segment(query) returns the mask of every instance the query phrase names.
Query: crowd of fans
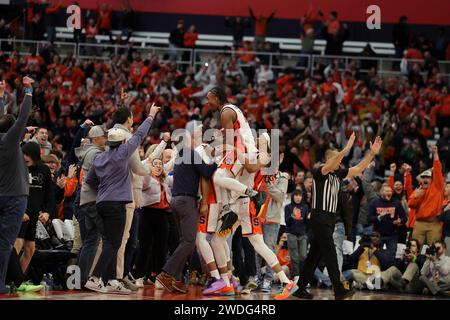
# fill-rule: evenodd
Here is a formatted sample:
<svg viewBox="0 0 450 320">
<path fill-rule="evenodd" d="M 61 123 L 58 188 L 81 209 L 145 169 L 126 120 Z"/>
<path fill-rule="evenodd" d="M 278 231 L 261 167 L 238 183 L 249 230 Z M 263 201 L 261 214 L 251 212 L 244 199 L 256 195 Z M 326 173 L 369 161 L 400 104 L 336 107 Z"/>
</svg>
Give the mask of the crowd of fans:
<svg viewBox="0 0 450 320">
<path fill-rule="evenodd" d="M 153 180 L 166 180 L 162 193 L 170 195 L 170 168 L 166 166 L 171 156 L 170 133 L 177 129 L 193 127 L 201 123 L 205 126 L 220 129 L 219 113 L 206 103 L 206 93 L 216 85 L 224 88 L 229 101 L 242 109 L 251 127 L 255 129 L 278 130 L 282 158 L 279 171 L 285 173 L 289 182 L 283 197 L 282 209 L 272 213 L 280 231 L 274 248 L 285 269 L 294 277 L 299 275 L 306 257 L 310 235 L 308 224 L 313 182 L 311 171 L 316 164 L 322 162 L 326 149 L 344 147 L 351 132 L 356 132 L 357 141 L 343 163 L 347 166 L 358 162 L 369 148 L 369 143 L 379 134 L 383 139 L 383 150 L 363 176 L 346 180 L 340 198 L 342 215 L 336 220 L 335 242 L 343 278 L 352 285 L 370 290 L 387 289 L 413 293 L 443 294 L 449 290 L 450 280 L 450 100 L 449 87 L 431 56 L 430 46 L 416 48 L 425 58 L 424 62 L 409 65 L 407 76 L 380 77 L 375 66 L 368 72 L 360 72 L 362 66 L 353 60 L 343 72 L 337 60 L 319 62 L 314 71 L 295 72 L 288 68 L 278 73 L 271 70 L 264 56 L 249 53 L 252 43 L 244 42 L 240 53 L 234 56 L 219 53 L 197 70 L 190 68 L 182 70 L 174 60 L 163 61 L 157 56 L 143 56 L 130 45 L 126 52 L 110 56 L 110 60 L 78 60 L 71 56 L 62 58 L 51 44 L 26 56 L 0 53 L 0 79 L 5 81 L 5 88 L 0 93 L 6 114 L 18 114 L 23 96 L 23 85 L 19 79 L 26 75 L 36 80 L 33 98 L 33 110 L 23 142 L 23 152 L 32 177 L 42 177 L 29 183 L 43 186 L 37 199 L 32 200 L 24 216 L 22 230 L 17 239 L 9 272 L 17 286 L 28 279 L 38 282 L 31 274 L 35 249 L 36 226 L 40 224 L 54 235 L 52 220 L 72 220 L 75 232 L 74 243 L 63 247 L 78 255 L 78 265 L 98 263 L 83 261 L 79 256 L 88 246 L 93 260 L 99 239 L 90 235 L 92 219 L 80 216 L 76 209 L 76 196 L 82 185 L 80 154 L 74 150 L 90 142 L 102 152 L 105 145 L 105 131 L 118 123 L 133 131 L 146 117 L 153 102 L 162 108 L 153 121 L 151 133 L 144 140 L 140 148 L 141 160 L 151 157 L 154 169 L 144 182 L 150 185 Z M 176 246 L 178 235 L 174 221 L 170 216 L 170 203 L 162 201 L 161 207 L 136 206 L 136 228 L 125 241 L 125 269 L 123 275 L 152 281 Z M 233 264 L 242 286 L 252 290 L 257 287 L 268 293 L 276 280 L 267 276 L 267 268 L 260 264 L 247 240 L 237 231 L 233 238 Z M 331 55 L 340 50 L 347 31 L 332 12 L 323 29 Z M 193 47 L 198 36 L 193 25 L 187 33 L 181 32 L 184 21 L 179 21 L 177 29 L 170 34 L 173 47 Z M 205 284 L 207 276 L 196 252 L 186 267 L 188 282 Z M 102 6 L 99 23 L 91 22 L 93 31 L 86 32 L 86 39 L 97 32 L 108 32 L 108 8 Z M 238 43 L 242 40 L 243 21 L 227 21 Z M 117 105 L 125 104 L 132 113 L 132 124 L 117 116 Z M 331 287 L 325 270 L 319 267 L 315 272 L 319 286 Z M 305 39 L 315 34 L 307 14 L 302 21 Z M 258 40 L 264 50 L 271 51 L 270 43 L 264 42 L 265 28 Z M 148 221 L 148 214 L 156 214 L 152 219 L 168 226 L 160 229 Z M 400 38 L 406 29 L 396 29 L 396 35 Z M 160 242 L 163 230 L 168 246 Z M 404 244 L 406 248 L 397 253 L 398 244 Z M 136 282 L 124 281 L 133 290 Z M 167 218 L 156 217 L 163 212 Z M 442 51 L 432 54 L 439 58 Z M 421 70 L 429 71 L 423 77 Z"/>
</svg>

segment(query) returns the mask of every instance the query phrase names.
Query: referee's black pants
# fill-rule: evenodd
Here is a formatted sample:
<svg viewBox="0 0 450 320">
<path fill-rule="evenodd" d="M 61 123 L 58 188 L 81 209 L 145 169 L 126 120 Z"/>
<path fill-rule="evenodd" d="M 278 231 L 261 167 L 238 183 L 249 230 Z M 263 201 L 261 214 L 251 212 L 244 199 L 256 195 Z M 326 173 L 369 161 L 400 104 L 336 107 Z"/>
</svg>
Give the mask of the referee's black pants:
<svg viewBox="0 0 450 320">
<path fill-rule="evenodd" d="M 305 289 L 308 283 L 310 283 L 313 278 L 314 272 L 320 262 L 321 261 L 325 262 L 326 267 L 336 295 L 340 294 L 345 290 L 340 280 L 340 272 L 338 266 L 336 251 L 333 236 L 336 218 L 334 213 L 314 211 L 311 214 L 310 224 L 313 234 L 313 238 L 311 242 L 311 246 L 298 282 L 301 289 Z"/>
</svg>

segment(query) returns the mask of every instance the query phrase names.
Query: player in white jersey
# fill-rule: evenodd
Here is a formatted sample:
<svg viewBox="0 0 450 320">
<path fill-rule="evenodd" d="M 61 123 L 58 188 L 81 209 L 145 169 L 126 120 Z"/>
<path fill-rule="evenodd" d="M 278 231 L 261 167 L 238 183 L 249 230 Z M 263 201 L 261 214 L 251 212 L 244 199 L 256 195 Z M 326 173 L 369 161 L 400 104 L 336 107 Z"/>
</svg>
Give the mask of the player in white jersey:
<svg viewBox="0 0 450 320">
<path fill-rule="evenodd" d="M 208 104 L 213 107 L 221 108 L 221 121 L 224 132 L 224 161 L 220 164 L 213 177 L 215 185 L 219 192 L 217 195 L 220 199 L 222 207 L 222 218 L 221 232 L 225 235 L 229 234 L 233 225 L 237 220 L 237 216 L 230 208 L 230 192 L 232 191 L 241 196 L 245 196 L 254 197 L 258 193 L 248 186 L 238 181 L 237 176 L 243 169 L 243 162 L 256 162 L 257 150 L 254 139 L 249 125 L 241 110 L 232 104 L 227 103 L 227 98 L 225 92 L 220 87 L 215 87 L 208 92 L 207 96 Z M 243 157 L 243 159 L 238 159 L 238 151 Z"/>
<path fill-rule="evenodd" d="M 266 262 L 274 271 L 278 276 L 283 285 L 282 291 L 274 297 L 277 299 L 285 299 L 294 293 L 299 287 L 287 277 L 280 264 L 274 252 L 265 244 L 262 233 L 262 226 L 256 211 L 255 206 L 248 196 L 243 197 L 236 193 L 231 192 L 232 211 L 237 213 L 238 218 L 236 224 L 232 227 L 234 231 L 240 224 L 242 228 L 242 235 L 248 238 L 257 253 L 263 257 Z M 222 278 L 226 281 L 229 277 L 231 261 L 230 260 L 230 250 L 225 238 L 218 233 L 213 236 L 211 243 L 216 258 L 216 262 Z M 261 153 L 257 155 L 259 161 L 254 165 L 244 164 L 241 173 L 236 177 L 242 184 L 254 186 L 256 174 L 261 174 L 260 169 L 267 166 L 270 162 L 259 159 L 265 154 Z M 258 141 L 262 150 L 267 150 L 270 143 L 270 139 L 268 134 L 263 134 Z M 232 286 L 227 283 L 227 287 L 220 291 L 227 293 L 232 292 Z M 218 230 L 220 230 L 220 224 L 224 222 L 220 220 Z"/>
</svg>

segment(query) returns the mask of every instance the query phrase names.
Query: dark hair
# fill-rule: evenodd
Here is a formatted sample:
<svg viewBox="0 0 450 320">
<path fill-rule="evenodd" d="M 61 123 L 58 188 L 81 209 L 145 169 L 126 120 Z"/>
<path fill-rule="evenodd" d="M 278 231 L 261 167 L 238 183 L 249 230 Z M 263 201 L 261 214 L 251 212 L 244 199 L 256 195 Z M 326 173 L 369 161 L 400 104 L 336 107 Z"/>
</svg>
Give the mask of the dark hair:
<svg viewBox="0 0 450 320">
<path fill-rule="evenodd" d="M 436 240 L 438 241 L 435 241 L 433 245 L 440 244 L 441 244 L 444 249 L 448 248 L 446 247 L 446 243 L 445 242 L 441 240 Z"/>
<path fill-rule="evenodd" d="M 224 90 L 220 87 L 215 87 L 211 89 L 210 92 L 216 96 L 220 103 L 224 104 L 228 102 L 227 95 Z"/>
<path fill-rule="evenodd" d="M 0 117 L 0 133 L 6 133 L 14 124 L 16 120 L 16 119 L 13 115 L 9 114 L 7 114 Z"/>
<path fill-rule="evenodd" d="M 116 124 L 121 124 L 123 125 L 128 119 L 128 118 L 132 117 L 132 114 L 129 108 L 128 107 L 120 106 L 113 115 L 113 123 Z"/>
<path fill-rule="evenodd" d="M 407 241 L 406 247 L 409 248 L 410 248 L 411 244 L 411 242 L 415 242 L 417 246 L 418 250 L 419 253 L 420 251 L 420 244 L 418 240 L 413 238 L 414 239 L 409 239 L 411 240 Z"/>
<path fill-rule="evenodd" d="M 52 149 L 50 152 L 50 154 L 52 154 L 56 156 L 57 158 L 61 160 L 64 156 L 63 152 L 57 149 Z"/>
<path fill-rule="evenodd" d="M 331 15 L 332 15 L 337 18 L 338 14 L 337 11 L 331 11 Z"/>
</svg>

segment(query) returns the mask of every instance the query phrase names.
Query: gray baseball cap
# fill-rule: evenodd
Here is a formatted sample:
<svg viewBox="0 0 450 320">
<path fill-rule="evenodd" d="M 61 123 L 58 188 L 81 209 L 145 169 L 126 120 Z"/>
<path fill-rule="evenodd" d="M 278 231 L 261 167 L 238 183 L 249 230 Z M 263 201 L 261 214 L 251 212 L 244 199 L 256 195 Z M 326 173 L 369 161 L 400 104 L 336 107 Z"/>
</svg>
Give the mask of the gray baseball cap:
<svg viewBox="0 0 450 320">
<path fill-rule="evenodd" d="M 103 126 L 97 125 L 93 127 L 89 130 L 88 137 L 90 138 L 94 138 L 104 136 L 106 136 L 106 134 L 102 127 Z"/>
</svg>

